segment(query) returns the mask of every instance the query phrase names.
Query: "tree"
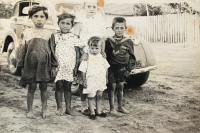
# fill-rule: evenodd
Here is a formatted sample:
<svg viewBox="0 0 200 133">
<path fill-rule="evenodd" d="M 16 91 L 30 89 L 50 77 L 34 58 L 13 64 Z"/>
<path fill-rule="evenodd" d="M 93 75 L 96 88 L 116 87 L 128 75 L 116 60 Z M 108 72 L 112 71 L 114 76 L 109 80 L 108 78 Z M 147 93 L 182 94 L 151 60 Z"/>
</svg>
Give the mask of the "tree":
<svg viewBox="0 0 200 133">
<path fill-rule="evenodd" d="M 134 4 L 133 7 L 133 15 L 136 16 L 147 16 L 146 4 L 142 3 L 138 4 Z M 160 15 L 164 14 L 163 13 L 161 9 L 161 6 L 156 6 L 149 4 L 147 4 L 148 12 L 149 12 L 149 16 Z"/>
</svg>

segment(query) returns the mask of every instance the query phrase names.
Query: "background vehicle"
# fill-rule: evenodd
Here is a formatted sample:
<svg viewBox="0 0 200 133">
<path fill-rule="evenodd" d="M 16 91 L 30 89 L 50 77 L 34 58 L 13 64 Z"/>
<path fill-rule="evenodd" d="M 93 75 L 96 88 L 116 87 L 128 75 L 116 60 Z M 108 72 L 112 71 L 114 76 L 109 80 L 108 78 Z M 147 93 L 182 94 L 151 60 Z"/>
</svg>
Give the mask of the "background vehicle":
<svg viewBox="0 0 200 133">
<path fill-rule="evenodd" d="M 30 19 L 28 19 L 28 12 L 29 7 L 35 4 L 41 4 L 42 2 L 38 0 L 33 2 L 32 2 L 28 0 L 18 1 L 14 6 L 12 16 L 10 20 L 10 26 L 9 28 L 4 35 L 4 40 L 2 44 L 2 48 L 1 52 L 7 52 L 8 54 L 8 65 L 11 73 L 14 74 L 19 74 L 22 72 L 21 71 L 17 66 L 18 50 L 20 37 L 24 29 L 33 26 L 33 25 Z M 140 86 L 146 82 L 149 76 L 151 70 L 155 70 L 156 68 L 156 61 L 155 56 L 149 44 L 149 43 L 144 40 L 141 39 L 141 43 L 134 45 L 136 59 L 137 59 L 136 65 L 136 69 L 135 70 L 131 72 L 131 75 L 129 79 L 127 79 L 128 86 L 133 87 L 135 87 Z M 49 12 L 50 16 L 44 27 L 50 30 L 52 30 L 52 32 L 56 32 L 57 30 L 57 20 L 56 13 L 63 12 L 61 11 L 66 11 L 72 13 L 76 10 L 82 11 L 81 10 L 81 6 L 83 6 L 83 3 L 77 3 L 73 2 L 69 3 L 65 1 L 61 0 L 57 1 L 55 1 L 51 3 L 47 1 L 47 3 L 48 4 L 44 5 L 49 7 Z M 119 12 L 113 11 L 109 9 L 109 4 L 105 4 L 104 7 L 105 12 L 107 20 L 107 30 L 106 34 L 109 35 L 113 35 L 113 31 L 111 29 L 112 19 L 116 16 L 122 15 L 123 16 L 128 19 L 129 16 L 126 15 L 130 12 L 125 6 L 126 10 L 122 10 Z M 78 85 L 73 83 L 72 88 L 72 93 L 77 93 L 78 91 Z M 117 9 L 119 9 L 124 6 L 119 5 L 115 5 L 121 7 Z"/>
</svg>

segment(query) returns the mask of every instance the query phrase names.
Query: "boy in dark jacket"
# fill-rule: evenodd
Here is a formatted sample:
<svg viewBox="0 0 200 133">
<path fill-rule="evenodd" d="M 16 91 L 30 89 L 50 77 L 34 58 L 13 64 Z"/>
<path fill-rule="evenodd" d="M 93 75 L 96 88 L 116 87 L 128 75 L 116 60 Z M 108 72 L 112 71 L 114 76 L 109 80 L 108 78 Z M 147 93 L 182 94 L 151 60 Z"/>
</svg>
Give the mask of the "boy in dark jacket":
<svg viewBox="0 0 200 133">
<path fill-rule="evenodd" d="M 124 37 L 124 33 L 126 29 L 126 20 L 122 17 L 117 17 L 113 19 L 112 28 L 115 33 L 115 35 L 111 37 L 107 38 L 106 43 L 105 51 L 107 56 L 107 61 L 109 62 L 110 66 L 108 70 L 108 81 L 109 85 L 108 89 L 108 93 L 110 105 L 110 113 L 115 115 L 116 111 L 114 107 L 114 97 L 115 89 L 118 88 L 117 96 L 118 100 L 118 111 L 126 114 L 130 113 L 129 111 L 122 106 L 123 94 L 124 84 L 131 71 L 134 67 L 135 63 L 134 49 L 132 40 L 127 38 L 128 37 Z"/>
</svg>

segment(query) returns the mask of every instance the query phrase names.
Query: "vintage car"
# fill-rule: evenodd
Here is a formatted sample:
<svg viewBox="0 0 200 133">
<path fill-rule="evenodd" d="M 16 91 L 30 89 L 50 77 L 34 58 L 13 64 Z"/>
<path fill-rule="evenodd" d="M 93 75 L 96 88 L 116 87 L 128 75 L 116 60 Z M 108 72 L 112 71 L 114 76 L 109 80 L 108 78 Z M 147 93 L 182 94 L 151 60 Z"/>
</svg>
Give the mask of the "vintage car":
<svg viewBox="0 0 200 133">
<path fill-rule="evenodd" d="M 55 33 L 58 29 L 56 21 L 56 12 L 60 12 L 60 11 L 64 10 L 68 12 L 73 13 L 73 10 L 81 10 L 81 5 L 83 5 L 83 3 L 71 2 L 66 2 L 66 0 L 60 0 L 52 2 L 52 0 L 50 2 L 46 0 L 41 1 L 37 0 L 32 1 L 30 0 L 21 0 L 23 1 L 19 1 L 14 5 L 13 12 L 12 16 L 10 20 L 10 26 L 6 33 L 4 36 L 3 44 L 1 42 L 2 48 L 1 52 L 7 52 L 8 54 L 8 65 L 11 73 L 14 74 L 20 74 L 21 72 L 20 68 L 18 67 L 17 66 L 18 51 L 20 36 L 24 29 L 33 26 L 32 22 L 28 18 L 28 10 L 30 6 L 37 4 L 44 4 L 44 5 L 49 7 L 49 12 L 50 16 L 44 27 L 50 30 Z M 131 87 L 137 87 L 143 85 L 147 80 L 149 76 L 151 70 L 155 70 L 157 68 L 156 63 L 156 59 L 153 51 L 151 47 L 150 48 L 150 43 L 142 39 L 141 38 L 139 43 L 135 43 L 134 48 L 134 50 L 136 58 L 136 67 L 131 73 L 130 78 L 127 79 L 127 85 Z M 129 17 L 131 16 L 126 16 L 126 14 L 119 14 L 120 12 L 112 14 L 112 11 L 108 10 L 109 8 L 109 4 L 105 4 L 103 8 L 105 9 L 105 15 L 108 19 L 109 18 L 107 23 L 109 23 L 107 27 L 107 35 L 113 35 L 111 27 L 111 20 L 116 16 L 120 16 Z M 78 91 L 78 84 L 73 83 L 72 88 L 72 93 L 77 93 Z M 133 35 L 129 35 L 130 38 Z"/>
</svg>

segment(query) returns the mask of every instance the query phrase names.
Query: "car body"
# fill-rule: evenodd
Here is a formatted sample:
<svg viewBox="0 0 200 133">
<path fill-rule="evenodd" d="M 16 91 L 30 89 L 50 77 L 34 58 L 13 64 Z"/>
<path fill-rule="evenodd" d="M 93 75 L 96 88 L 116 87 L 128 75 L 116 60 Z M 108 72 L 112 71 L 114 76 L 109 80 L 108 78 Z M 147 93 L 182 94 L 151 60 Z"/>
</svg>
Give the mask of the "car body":
<svg viewBox="0 0 200 133">
<path fill-rule="evenodd" d="M 28 0 L 21 0 L 23 1 L 18 1 L 14 6 L 13 10 L 13 14 L 10 20 L 10 26 L 6 31 L 3 38 L 3 43 L 1 43 L 1 52 L 7 52 L 8 54 L 8 63 L 10 70 L 11 74 L 20 74 L 20 68 L 17 67 L 18 50 L 19 46 L 19 42 L 21 35 L 21 34 L 25 28 L 28 28 L 33 26 L 33 25 L 30 19 L 28 19 L 27 8 L 25 12 L 24 9 L 36 4 L 41 4 L 41 1 L 35 0 L 32 2 Z M 142 39 L 140 39 L 140 43 L 136 45 L 134 45 L 134 50 L 136 58 L 136 68 L 130 72 L 131 76 L 127 82 L 132 86 L 139 86 L 143 84 L 147 81 L 149 75 L 149 71 L 154 70 L 157 68 L 156 63 L 156 59 L 153 51 L 148 42 Z M 57 13 L 61 10 L 69 11 L 69 10 L 73 13 L 75 6 L 81 10 L 81 5 L 83 5 L 83 3 L 72 2 L 70 3 L 61 0 L 60 2 L 59 0 L 54 3 L 55 7 L 54 8 L 50 7 L 49 9 L 51 15 L 50 16 L 44 27 L 50 30 L 55 33 L 58 29 L 56 17 L 56 13 Z M 109 35 L 113 35 L 113 33 L 110 27 L 112 22 L 109 20 L 112 20 L 116 15 L 111 14 L 110 12 L 108 13 L 105 12 L 108 22 L 107 30 L 106 34 Z M 46 6 L 50 6 L 48 2 Z M 136 85 L 135 85 L 134 81 L 137 81 Z M 125 19 L 127 16 L 124 15 Z M 105 7 L 105 9 L 107 8 L 109 7 Z M 49 3 L 51 4 L 52 7 L 52 3 Z"/>
</svg>

